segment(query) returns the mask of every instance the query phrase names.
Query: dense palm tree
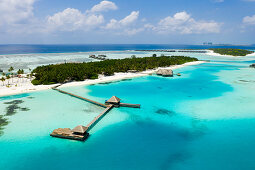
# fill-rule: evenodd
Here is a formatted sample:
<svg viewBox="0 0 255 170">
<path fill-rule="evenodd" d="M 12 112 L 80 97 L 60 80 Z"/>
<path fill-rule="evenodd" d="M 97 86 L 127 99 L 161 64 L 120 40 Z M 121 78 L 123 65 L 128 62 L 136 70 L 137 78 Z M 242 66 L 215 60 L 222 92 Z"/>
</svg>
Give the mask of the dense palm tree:
<svg viewBox="0 0 255 170">
<path fill-rule="evenodd" d="M 11 74 L 12 82 L 13 84 L 13 75 L 12 71 L 15 69 L 11 66 L 8 70 Z"/>
<path fill-rule="evenodd" d="M 1 80 L 3 84 L 4 87 L 4 84 L 5 78 L 3 77 L 2 76 Z"/>
<path fill-rule="evenodd" d="M 7 70 L 10 72 L 12 72 L 14 69 L 12 66 Z"/>
<path fill-rule="evenodd" d="M 6 78 L 8 81 L 8 85 L 10 85 L 9 78 L 10 80 L 10 76 L 8 75 L 7 74 Z"/>
<path fill-rule="evenodd" d="M 97 79 L 100 74 L 107 76 L 113 75 L 116 72 L 126 72 L 129 70 L 146 71 L 144 70 L 151 69 L 161 67 L 166 67 L 172 65 L 178 65 L 193 61 L 197 61 L 199 59 L 189 57 L 181 56 L 165 56 L 157 57 L 153 57 L 135 58 L 136 57 L 121 59 L 116 59 L 106 60 L 98 62 L 78 63 L 72 63 L 60 64 L 54 65 L 40 66 L 33 70 L 32 74 L 34 74 L 35 78 L 32 82 L 34 85 L 43 84 L 47 84 L 62 83 L 66 81 L 82 81 L 86 79 Z"/>
<path fill-rule="evenodd" d="M 23 69 L 19 69 L 17 72 L 18 76 L 18 81 L 20 78 L 21 74 L 24 74 L 24 70 Z"/>
</svg>

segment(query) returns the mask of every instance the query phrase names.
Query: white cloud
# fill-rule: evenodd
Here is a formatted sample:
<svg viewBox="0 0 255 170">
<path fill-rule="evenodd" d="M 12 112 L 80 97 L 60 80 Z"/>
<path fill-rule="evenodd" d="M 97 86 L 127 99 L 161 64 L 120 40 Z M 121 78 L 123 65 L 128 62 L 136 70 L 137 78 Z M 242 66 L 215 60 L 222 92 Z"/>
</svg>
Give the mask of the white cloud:
<svg viewBox="0 0 255 170">
<path fill-rule="evenodd" d="M 134 35 L 140 32 L 144 31 L 144 28 L 138 28 L 133 24 L 138 20 L 139 16 L 139 11 L 134 11 L 129 14 L 129 15 L 124 18 L 120 20 L 119 21 L 115 19 L 111 19 L 109 23 L 103 28 L 108 30 L 112 30 L 116 31 L 113 33 L 120 35 Z"/>
<path fill-rule="evenodd" d="M 86 31 L 101 25 L 104 21 L 104 16 L 99 12 L 102 12 L 112 10 L 117 10 L 118 8 L 115 3 L 114 3 L 110 1 L 103 0 L 105 1 L 102 1 L 98 4 L 94 6 L 89 10 L 88 10 L 84 13 L 77 9 L 72 8 L 68 8 L 51 16 L 50 15 L 47 19 L 47 31 L 61 30 L 62 31 L 72 31 L 81 30 Z"/>
<path fill-rule="evenodd" d="M 148 30 L 152 30 L 158 33 L 174 33 L 189 34 L 212 33 L 219 33 L 221 24 L 213 21 L 198 21 L 191 17 L 191 15 L 184 11 L 175 14 L 175 15 L 166 17 L 162 19 L 156 25 L 149 24 L 145 19 L 141 20 L 143 22 L 137 22 L 139 18 L 139 11 L 133 11 L 128 15 L 120 20 L 112 19 L 105 25 L 102 24 L 105 22 L 104 17 L 101 13 L 105 11 L 114 10 L 119 9 L 112 1 L 103 1 L 84 12 L 73 8 L 67 8 L 61 11 L 51 15 L 43 19 L 39 19 L 33 16 L 33 7 L 35 0 L 0 0 L 0 19 L 1 31 L 4 30 L 5 32 L 22 34 L 23 33 L 49 33 L 59 31 L 90 31 L 94 30 L 105 31 L 107 30 L 113 34 L 132 35 Z M 243 21 L 246 24 L 255 22 L 255 16 L 250 17 L 246 16 Z"/>
<path fill-rule="evenodd" d="M 169 16 L 161 20 L 160 21 L 156 26 L 151 25 L 147 25 L 147 28 L 149 28 L 159 33 L 172 33 L 191 34 L 211 33 L 219 33 L 221 24 L 214 21 L 197 21 L 193 18 L 186 12 L 184 11 L 182 12 L 177 13 L 173 16 Z"/>
<path fill-rule="evenodd" d="M 138 19 L 139 15 L 139 11 L 135 11 L 131 12 L 131 14 L 122 19 L 118 21 L 115 19 L 111 19 L 109 23 L 107 24 L 105 28 L 108 29 L 119 29 L 125 26 L 129 25 L 133 23 Z"/>
<path fill-rule="evenodd" d="M 139 11 L 135 11 L 131 12 L 131 14 L 127 16 L 123 19 L 119 21 L 120 24 L 126 26 L 124 25 L 128 25 L 132 23 L 138 19 L 139 15 Z"/>
<path fill-rule="evenodd" d="M 246 25 L 255 25 L 255 15 L 251 16 L 247 16 L 243 18 L 243 23 Z"/>
<path fill-rule="evenodd" d="M 99 12 L 113 10 L 117 10 L 118 8 L 115 3 L 112 3 L 114 2 L 103 0 L 105 1 L 102 1 L 98 4 L 92 7 L 91 12 Z"/>
<path fill-rule="evenodd" d="M 60 12 L 59 12 L 47 18 L 48 30 L 52 31 L 53 30 L 69 31 L 82 30 L 87 30 L 93 27 L 101 24 L 104 22 L 104 18 L 102 15 L 88 14 L 84 14 L 80 11 L 78 9 L 68 8 Z"/>
<path fill-rule="evenodd" d="M 33 16 L 33 5 L 35 1 L 36 0 L 0 0 L 0 24 L 2 23 L 10 24 L 14 24 L 18 22 L 21 22 Z"/>
</svg>

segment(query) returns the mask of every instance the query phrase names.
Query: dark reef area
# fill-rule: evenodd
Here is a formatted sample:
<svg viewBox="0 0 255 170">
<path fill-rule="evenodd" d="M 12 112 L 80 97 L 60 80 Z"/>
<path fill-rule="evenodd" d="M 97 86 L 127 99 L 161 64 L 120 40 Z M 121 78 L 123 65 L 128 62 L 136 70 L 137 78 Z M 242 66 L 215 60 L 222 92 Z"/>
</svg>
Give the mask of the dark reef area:
<svg viewBox="0 0 255 170">
<path fill-rule="evenodd" d="M 11 101 L 3 103 L 9 106 L 6 107 L 6 111 L 4 115 L 0 115 L 0 136 L 3 135 L 3 131 L 4 127 L 8 125 L 9 121 L 7 120 L 9 119 L 5 117 L 7 116 L 11 116 L 16 114 L 18 110 L 23 111 L 28 111 L 31 109 L 24 107 L 20 107 L 20 103 L 21 104 L 25 102 L 22 100 L 13 100 Z"/>
</svg>

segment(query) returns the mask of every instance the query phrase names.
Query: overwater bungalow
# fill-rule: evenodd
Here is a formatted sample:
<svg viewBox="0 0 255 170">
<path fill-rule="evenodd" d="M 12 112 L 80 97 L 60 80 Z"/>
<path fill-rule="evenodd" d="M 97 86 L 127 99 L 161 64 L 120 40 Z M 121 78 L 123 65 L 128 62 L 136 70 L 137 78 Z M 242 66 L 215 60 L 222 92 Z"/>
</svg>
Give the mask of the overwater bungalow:
<svg viewBox="0 0 255 170">
<path fill-rule="evenodd" d="M 88 129 L 89 128 L 81 125 L 79 125 L 77 126 L 76 127 L 72 129 L 73 134 L 78 135 L 85 135 Z"/>
<path fill-rule="evenodd" d="M 51 136 L 60 138 L 76 140 L 84 141 L 89 135 L 88 131 L 87 133 L 88 127 L 85 127 L 80 125 L 78 126 L 77 126 L 73 129 L 72 130 L 68 128 L 60 128 L 56 129 L 50 134 Z"/>
<path fill-rule="evenodd" d="M 112 96 L 112 97 L 104 103 L 107 105 L 114 105 L 115 107 L 119 107 L 121 99 L 115 96 Z"/>
</svg>

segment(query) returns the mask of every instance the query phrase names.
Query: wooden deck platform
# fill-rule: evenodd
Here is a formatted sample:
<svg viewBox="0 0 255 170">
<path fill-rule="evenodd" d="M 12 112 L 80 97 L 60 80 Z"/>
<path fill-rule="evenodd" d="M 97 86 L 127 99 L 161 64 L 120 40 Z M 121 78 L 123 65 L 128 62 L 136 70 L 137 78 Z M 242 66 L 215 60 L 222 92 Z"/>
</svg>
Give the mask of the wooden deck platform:
<svg viewBox="0 0 255 170">
<path fill-rule="evenodd" d="M 57 128 L 59 129 L 55 129 L 50 135 L 50 136 L 59 138 L 68 139 L 75 140 L 84 141 L 89 135 L 89 133 L 85 133 L 84 135 L 77 135 L 72 132 L 71 129 L 67 128 Z"/>
<path fill-rule="evenodd" d="M 142 106 L 139 104 L 134 104 L 124 103 L 120 103 L 120 106 L 123 107 L 128 107 L 135 108 L 139 108 Z"/>
</svg>

